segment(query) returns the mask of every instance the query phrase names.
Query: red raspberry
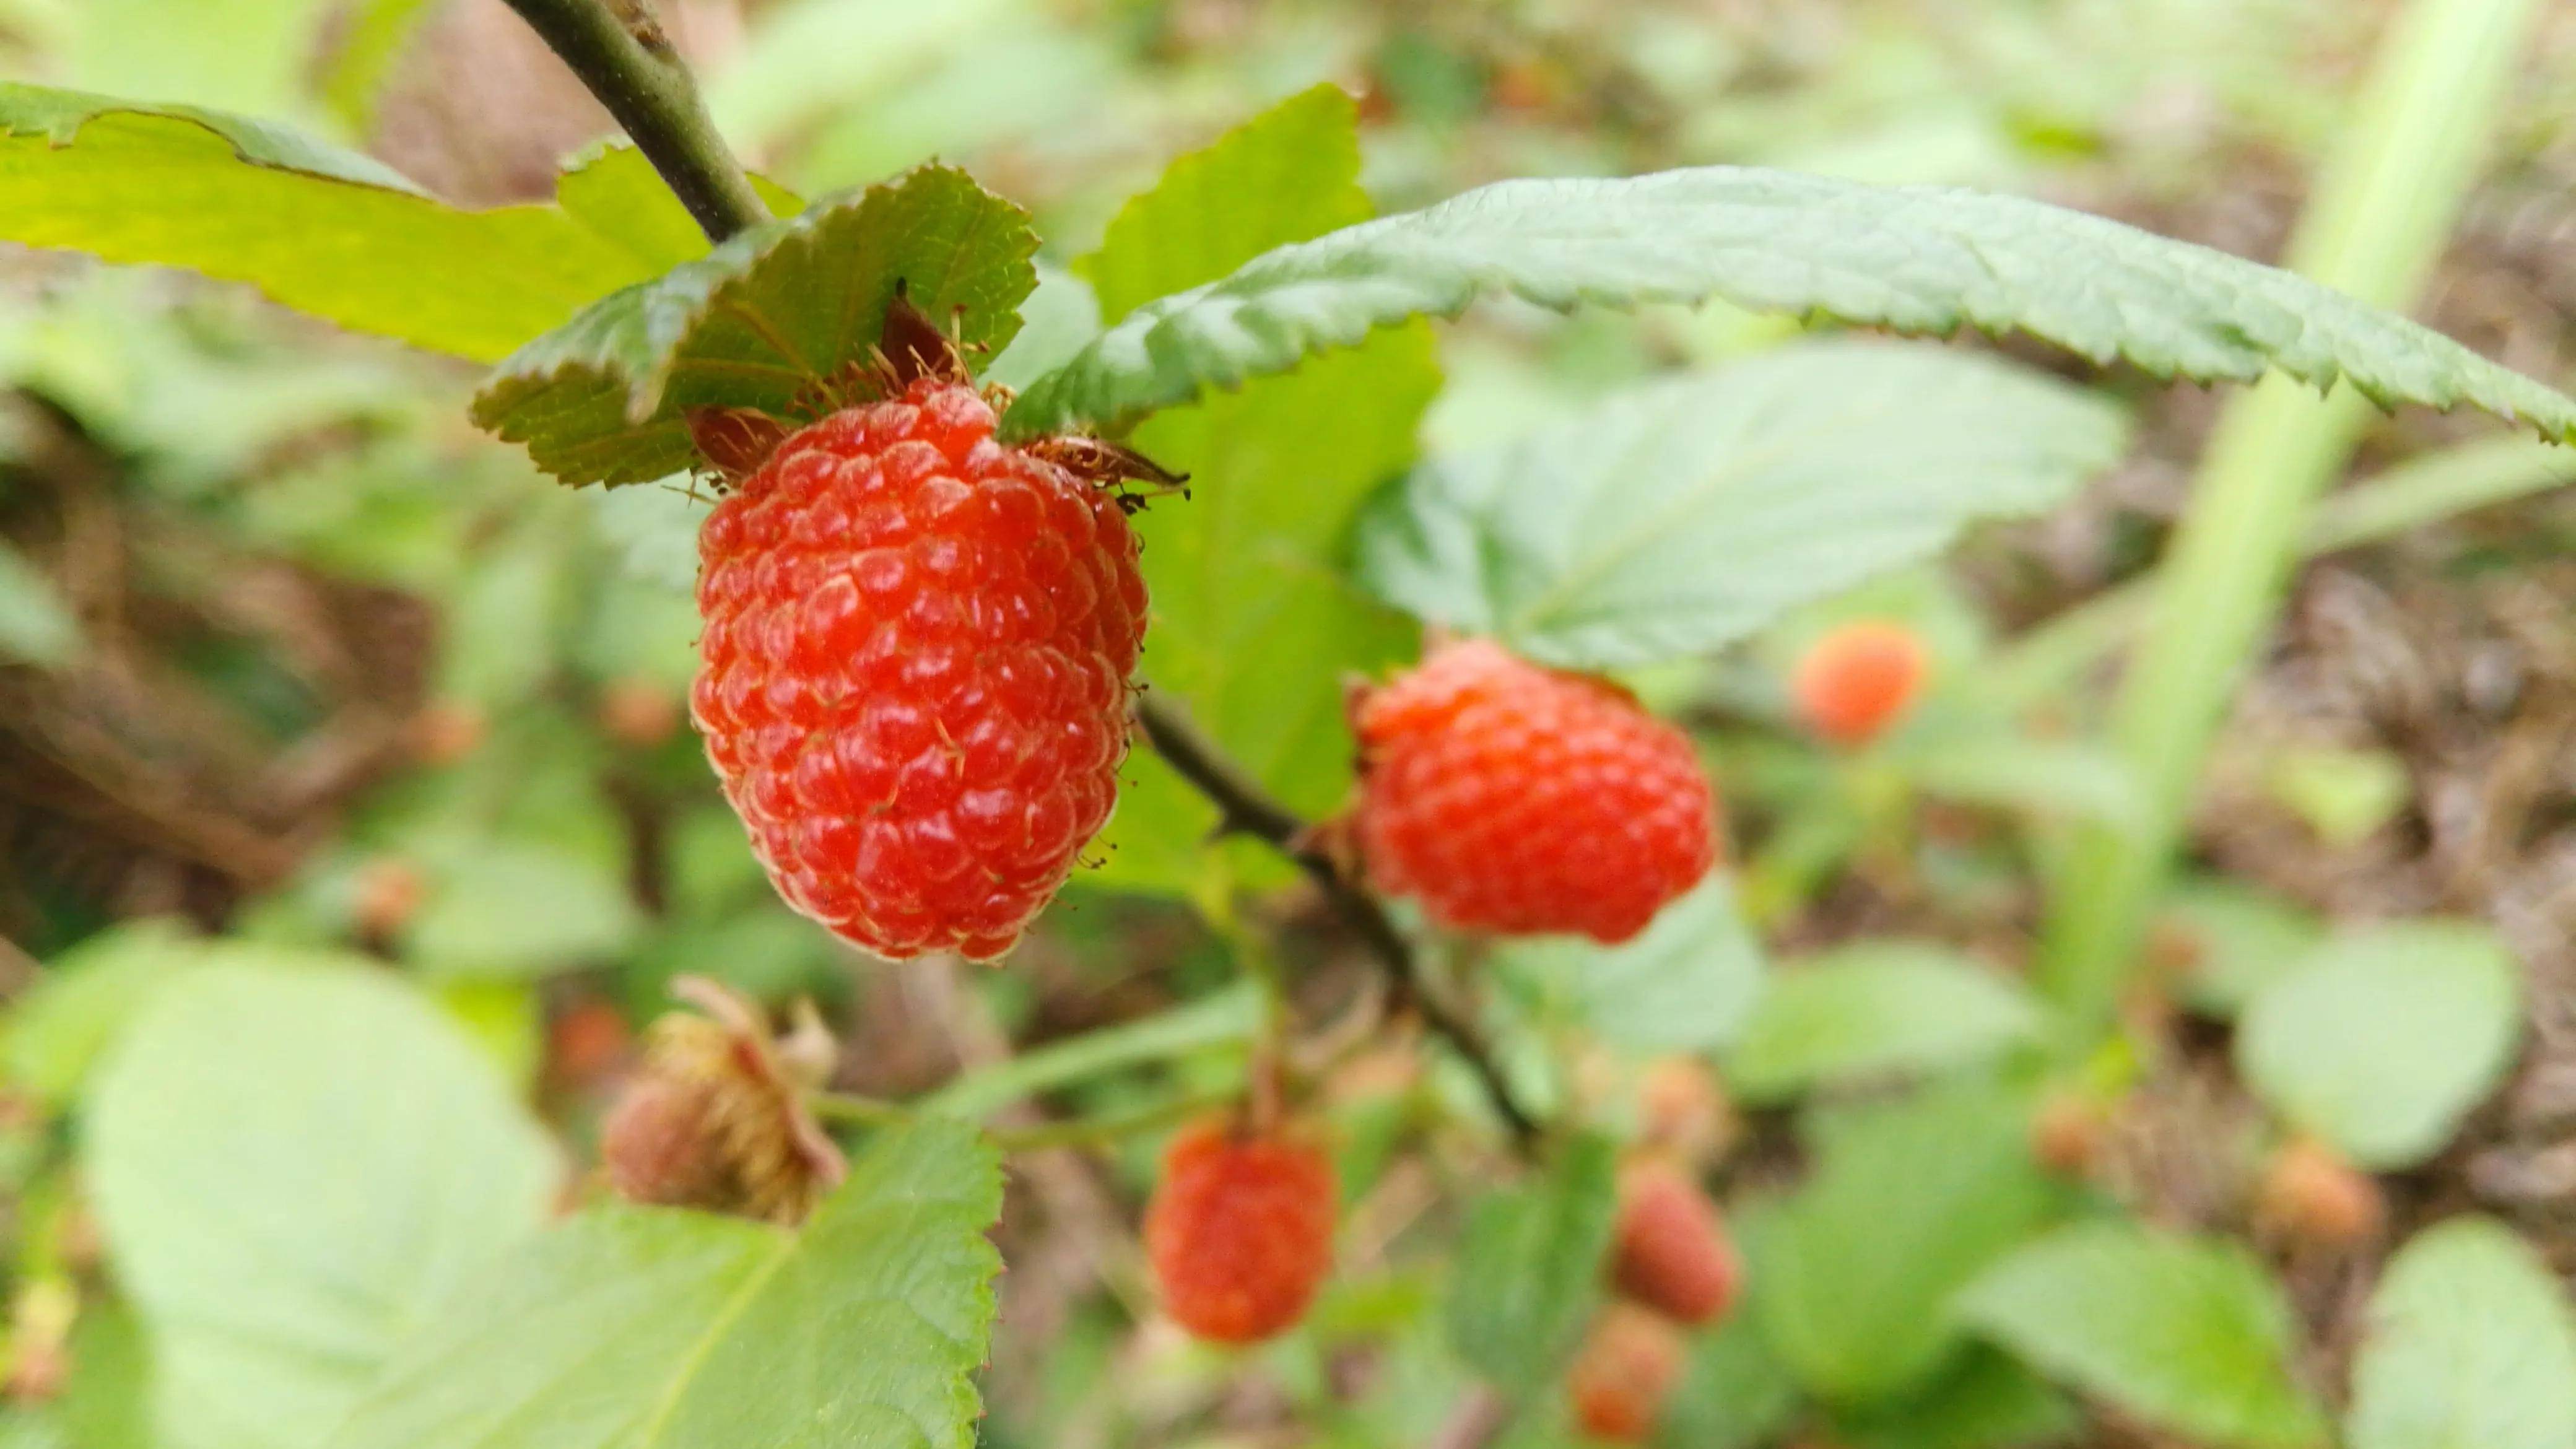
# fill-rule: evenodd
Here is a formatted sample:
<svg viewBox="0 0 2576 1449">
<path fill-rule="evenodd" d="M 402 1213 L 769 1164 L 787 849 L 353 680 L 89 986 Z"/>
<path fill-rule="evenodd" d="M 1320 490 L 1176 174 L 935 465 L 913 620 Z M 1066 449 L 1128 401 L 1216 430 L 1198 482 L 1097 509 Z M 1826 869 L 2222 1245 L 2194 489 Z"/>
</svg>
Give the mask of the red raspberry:
<svg viewBox="0 0 2576 1449">
<path fill-rule="evenodd" d="M 1854 747 L 1872 740 L 1909 711 L 1919 696 L 1931 667 L 1928 653 L 1917 632 L 1899 622 L 1877 620 L 1853 622 L 1826 633 L 1811 646 L 1795 670 L 1790 686 L 1799 713 L 1816 735 L 1835 744 Z"/>
<path fill-rule="evenodd" d="M 1622 1176 L 1620 1210 L 1613 1241 L 1611 1277 L 1622 1294 L 1685 1324 L 1702 1325 L 1721 1317 L 1732 1301 L 1739 1273 L 1736 1257 L 1716 1208 L 1694 1182 L 1669 1164 L 1648 1159 L 1633 1166 Z"/>
<path fill-rule="evenodd" d="M 701 533 L 702 668 L 691 708 L 726 792 L 779 891 L 791 905 L 864 948 L 895 959 L 950 948 L 976 960 L 1001 956 L 1066 880 L 1079 851 L 1107 821 L 1128 739 L 1126 682 L 1138 659 L 1147 609 L 1136 544 L 1116 497 L 1047 460 L 994 441 L 994 410 L 965 382 L 920 377 L 891 400 L 844 410 L 788 438 L 713 511 Z"/>
<path fill-rule="evenodd" d="M 1205 1123 L 1178 1133 L 1165 1153 L 1163 1175 L 1144 1220 L 1145 1241 L 1166 1309 L 1190 1334 L 1226 1344 L 1248 1344 L 1279 1334 L 1300 1319 L 1332 1264 L 1337 1188 L 1330 1159 L 1312 1144 L 1281 1137 L 1238 1134 L 1223 1123 Z"/>
<path fill-rule="evenodd" d="M 1451 928 L 1512 933 L 1579 932 L 1609 944 L 1633 937 L 1667 904 L 1703 877 L 1716 860 L 1712 790 L 1686 737 L 1643 712 L 1629 695 L 1604 681 L 1531 665 L 1486 640 L 1442 646 L 1414 670 L 1361 699 L 1354 714 L 1363 781 L 1355 837 L 1372 879 L 1384 892 L 1416 895 L 1432 916 Z"/>
<path fill-rule="evenodd" d="M 1653 1313 L 1633 1305 L 1613 1303 L 1594 1324 L 1585 1343 L 1568 1370 L 1567 1385 L 1576 1419 L 1587 1434 L 1614 1442 L 1642 1442 L 1651 1435 L 1686 1368 L 1687 1344 L 1679 1330 Z"/>
</svg>

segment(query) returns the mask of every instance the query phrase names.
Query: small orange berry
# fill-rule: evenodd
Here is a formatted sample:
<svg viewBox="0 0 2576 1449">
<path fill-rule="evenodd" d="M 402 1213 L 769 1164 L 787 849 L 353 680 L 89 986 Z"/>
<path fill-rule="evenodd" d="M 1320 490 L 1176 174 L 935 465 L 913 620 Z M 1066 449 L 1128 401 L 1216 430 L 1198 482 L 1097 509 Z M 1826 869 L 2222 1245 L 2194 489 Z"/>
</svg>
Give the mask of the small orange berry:
<svg viewBox="0 0 2576 1449">
<path fill-rule="evenodd" d="M 1292 1138 L 1239 1133 L 1222 1120 L 1183 1129 L 1171 1142 L 1144 1224 L 1145 1243 L 1167 1312 L 1190 1333 L 1203 1340 L 1240 1345 L 1271 1338 L 1299 1321 L 1331 1267 L 1338 1191 L 1332 1162 L 1316 1145 Z"/>
<path fill-rule="evenodd" d="M 1836 745 L 1858 746 L 1875 739 L 1910 710 L 1919 697 L 1930 670 L 1930 655 L 1919 635 L 1911 627 L 1893 621 L 1869 620 L 1846 624 L 1823 635 L 1809 649 L 1795 671 L 1790 685 L 1799 714 L 1816 735 Z"/>
<path fill-rule="evenodd" d="M 683 706 L 678 694 L 648 678 L 632 676 L 611 681 L 602 688 L 597 705 L 598 726 L 613 740 L 638 749 L 651 749 L 667 742 L 678 734 L 683 720 Z"/>
<path fill-rule="evenodd" d="M 2033 1157 L 2045 1171 L 2062 1178 L 2082 1179 L 2091 1175 L 2106 1148 L 2107 1117 L 2100 1103 L 2087 1096 L 2072 1092 L 2054 1095 L 2042 1103 L 2032 1117 L 2029 1140 Z"/>
<path fill-rule="evenodd" d="M 412 919 L 427 898 L 428 886 L 422 872 L 408 861 L 389 856 L 370 860 L 359 868 L 354 881 L 351 914 L 362 936 L 378 941 L 394 936 Z"/>
<path fill-rule="evenodd" d="M 1736 1256 L 1716 1206 L 1693 1180 L 1669 1163 L 1647 1158 L 1631 1165 L 1621 1176 L 1620 1208 L 1613 1239 L 1611 1277 L 1621 1294 L 1683 1323 L 1698 1327 L 1718 1319 L 1732 1303 L 1739 1273 Z"/>
<path fill-rule="evenodd" d="M 2357 1169 L 2332 1148 L 2312 1138 L 2299 1137 L 2282 1146 L 2267 1165 L 2257 1195 L 2257 1218 L 2293 1244 L 2336 1252 L 2358 1248 L 2379 1237 L 2388 1214 L 2385 1196 L 2376 1180 Z"/>
<path fill-rule="evenodd" d="M 1568 1372 L 1568 1390 L 1577 1420 L 1586 1433 L 1601 1439 L 1626 1443 L 1643 1442 L 1653 1431 L 1685 1368 L 1687 1349 L 1681 1330 L 1648 1310 L 1627 1303 L 1614 1303 L 1599 1316 Z"/>
<path fill-rule="evenodd" d="M 479 706 L 459 701 L 436 701 L 424 707 L 409 721 L 407 738 L 413 758 L 419 765 L 438 767 L 456 764 L 479 749 L 487 734 L 487 719 Z"/>
</svg>

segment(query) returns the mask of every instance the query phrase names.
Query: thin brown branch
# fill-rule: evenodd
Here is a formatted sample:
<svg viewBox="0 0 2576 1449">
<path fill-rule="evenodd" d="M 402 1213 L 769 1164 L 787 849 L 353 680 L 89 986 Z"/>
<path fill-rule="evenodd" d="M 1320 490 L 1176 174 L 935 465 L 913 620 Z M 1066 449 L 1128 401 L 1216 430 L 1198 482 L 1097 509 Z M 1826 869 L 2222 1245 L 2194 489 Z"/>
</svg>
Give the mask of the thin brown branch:
<svg viewBox="0 0 2576 1449">
<path fill-rule="evenodd" d="M 1245 835 L 1265 841 L 1295 861 L 1357 935 L 1389 976 L 1400 1001 L 1410 1006 L 1473 1069 L 1495 1110 L 1522 1144 L 1535 1142 L 1541 1125 L 1521 1104 L 1482 1035 L 1466 1016 L 1431 990 L 1411 945 L 1375 897 L 1351 881 L 1331 854 L 1316 843 L 1308 822 L 1270 795 L 1166 703 L 1149 696 L 1140 700 L 1135 713 L 1141 733 L 1169 765 L 1220 809 L 1219 833 Z"/>
</svg>

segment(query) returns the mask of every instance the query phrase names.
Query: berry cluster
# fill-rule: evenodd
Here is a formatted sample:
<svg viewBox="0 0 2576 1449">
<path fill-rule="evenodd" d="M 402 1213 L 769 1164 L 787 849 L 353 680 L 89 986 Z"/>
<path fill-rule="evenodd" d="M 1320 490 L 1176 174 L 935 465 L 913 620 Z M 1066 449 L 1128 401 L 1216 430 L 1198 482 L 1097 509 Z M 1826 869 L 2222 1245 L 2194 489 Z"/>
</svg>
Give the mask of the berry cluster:
<svg viewBox="0 0 2576 1449">
<path fill-rule="evenodd" d="M 841 411 L 786 439 L 713 510 L 701 533 L 702 662 L 691 708 L 719 777 L 780 893 L 792 905 L 860 946 L 890 958 L 951 949 L 977 960 L 1001 956 L 1066 880 L 1079 851 L 1107 822 L 1127 744 L 1127 681 L 1141 649 L 1146 603 L 1136 544 L 1117 497 L 1040 456 L 996 443 L 994 409 L 967 383 L 936 374 L 916 379 L 893 399 Z"/>
<path fill-rule="evenodd" d="M 1620 1203 L 1605 1273 L 1615 1299 L 1594 1323 L 1583 1348 L 1568 1370 L 1567 1389 L 1577 1421 L 1593 1436 L 1624 1443 L 1649 1437 L 1678 1381 L 1686 1354 L 1685 1331 L 1716 1323 L 1733 1304 L 1740 1275 L 1739 1263 L 1716 1206 L 1677 1160 L 1651 1150 L 1630 1163 L 1620 1177 Z"/>
<path fill-rule="evenodd" d="M 1704 877 L 1716 859 L 1713 792 L 1687 737 L 1644 712 L 1629 695 L 1604 681 L 1529 664 L 1488 641 L 1472 640 L 1440 647 L 1414 670 L 1358 699 L 1353 713 L 1363 785 L 1353 829 L 1372 881 L 1388 893 L 1414 895 L 1434 918 L 1451 928 L 1514 934 L 1566 932 L 1612 944 L 1635 936 L 1667 903 Z"/>
</svg>

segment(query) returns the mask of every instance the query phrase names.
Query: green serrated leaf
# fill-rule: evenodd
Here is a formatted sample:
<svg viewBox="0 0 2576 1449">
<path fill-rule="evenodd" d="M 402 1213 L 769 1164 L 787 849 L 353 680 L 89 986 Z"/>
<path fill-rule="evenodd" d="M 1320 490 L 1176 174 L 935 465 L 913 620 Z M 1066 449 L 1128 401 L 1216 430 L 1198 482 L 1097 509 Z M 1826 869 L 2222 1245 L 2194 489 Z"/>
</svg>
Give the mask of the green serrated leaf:
<svg viewBox="0 0 2576 1449">
<path fill-rule="evenodd" d="M 2576 1442 L 2576 1323 L 2557 1275 L 2510 1229 L 2486 1219 L 2461 1217 L 2419 1233 L 2390 1261 L 2371 1300 L 2368 1328 L 2353 1369 L 2353 1398 L 2345 1438 L 2351 1449 L 2562 1449 Z"/>
<path fill-rule="evenodd" d="M 1000 1259 L 985 1236 L 1000 1212 L 998 1154 L 969 1126 L 931 1121 L 881 1135 L 807 1224 L 794 1232 L 694 1212 L 596 1207 L 553 1231 L 456 1298 L 412 1339 L 331 1444 L 337 1449 L 702 1449 L 755 1444 L 783 1449 L 970 1449 L 981 1405 L 971 1375 L 986 1358 Z"/>
<path fill-rule="evenodd" d="M 2034 201 L 1941 188 L 1881 187 L 1755 168 L 1709 167 L 1627 179 L 1506 180 L 1437 205 L 1266 253 L 1223 279 L 1141 308 L 1023 396 L 1005 423 L 1012 436 L 1034 436 L 1086 422 L 1111 428 L 1145 412 L 1296 365 L 1310 353 L 1355 343 L 1374 328 L 1420 315 L 1455 315 L 1479 295 L 1509 293 L 1552 308 L 1723 299 L 1750 309 L 1826 317 L 1913 334 L 2024 330 L 2102 363 L 2123 358 L 2158 377 L 2248 381 L 2272 369 L 2321 387 L 2343 379 L 2380 404 L 2475 405 L 2503 417 L 2528 419 L 2547 436 L 2576 440 L 2576 401 L 2491 363 L 2438 334 L 2280 270 Z"/>
<path fill-rule="evenodd" d="M 2217 1444 L 2301 1449 L 2326 1442 L 2326 1426 L 2315 1404 L 2293 1380 L 2287 1366 L 2294 1339 L 2294 1320 L 2277 1284 L 2245 1250 L 2233 1244 L 2153 1233 L 2124 1223 L 2106 1222 L 2066 1228 L 1999 1263 L 1959 1296 L 1958 1318 L 2038 1368 L 2158 1426 Z"/>
<path fill-rule="evenodd" d="M 1419 468 L 1367 518 L 1362 539 L 1363 577 L 1385 598 L 1431 622 L 1501 638 L 1522 652 L 1558 665 L 1598 669 L 1639 665 L 1709 650 L 1755 631 L 1788 610 L 1939 550 L 1975 518 L 2033 513 L 2056 503 L 2120 456 L 2126 428 L 2116 409 L 2068 385 L 1990 358 L 1884 344 L 1829 340 L 1792 346 L 1718 371 L 1650 382 L 1501 450 L 1437 459 Z"/>
<path fill-rule="evenodd" d="M 1979 963 L 1937 945 L 1891 940 L 1852 945 L 1774 976 L 1752 1011 L 1741 1040 L 1726 1060 L 1729 1085 L 1753 1101 L 1772 1101 L 1823 1085 L 1947 1069 L 1985 1060 L 2037 1037 L 2041 1012 L 2025 990 Z"/>
<path fill-rule="evenodd" d="M 110 261 L 174 266 L 254 285 L 280 303 L 351 328 L 478 360 L 491 360 L 562 322 L 602 295 L 653 274 L 635 253 L 560 207 L 521 205 L 472 212 L 444 205 L 380 163 L 273 124 L 186 106 L 158 107 L 25 84 L 0 83 L 0 240 L 90 253 Z"/>
<path fill-rule="evenodd" d="M 1736 1314 L 1696 1340 L 1680 1384 L 1661 1416 L 1656 1442 L 1674 1449 L 1750 1449 L 1769 1442 L 1792 1422 L 1799 1406 L 1794 1380 L 1770 1352 L 1750 1315 Z"/>
<path fill-rule="evenodd" d="M 1494 954 L 1491 967 L 1553 1000 L 1607 1042 L 1646 1053 L 1720 1048 L 1736 1039 L 1764 981 L 1764 953 L 1738 911 L 1732 878 L 1715 872 L 1689 893 L 1666 906 L 1640 936 L 1613 948 L 1573 938 L 1536 939 L 1502 945 Z"/>
<path fill-rule="evenodd" d="M 1601 1295 L 1602 1264 L 1609 1247 L 1616 1213 L 1615 1147 L 1605 1139 L 1585 1135 L 1567 1144 L 1539 1182 L 1482 1199 L 1470 1210 L 1447 1306 L 1451 1340 L 1464 1360 L 1506 1393 L 1518 1395 L 1552 1384 L 1580 1338 Z"/>
<path fill-rule="evenodd" d="M 6 1020 L 6 1074 L 12 1086 L 58 1109 L 74 1100 L 118 1036 L 181 974 L 205 963 L 209 954 L 205 944 L 190 939 L 176 921 L 149 917 L 112 927 L 49 962 L 45 975 L 10 1007 Z"/>
<path fill-rule="evenodd" d="M 1979 1087 L 1940 1090 L 1888 1105 L 1854 1110 L 1816 1143 L 1820 1164 L 1812 1177 L 1747 1237 L 1751 1302 L 1772 1348 L 1813 1394 L 1854 1406 L 1905 1393 L 1934 1376 L 1960 1345 L 1943 1311 L 1956 1290 L 2039 1227 L 2058 1197 L 2030 1161 L 2026 1145 L 2026 1106 L 2008 1094 Z"/>
<path fill-rule="evenodd" d="M 2017 1449 L 2021 1446 L 2070 1441 L 2082 1424 L 2081 1416 L 2066 1396 L 2008 1356 L 1981 1344 L 1963 1353 L 1957 1365 L 1914 1394 L 1863 1411 L 1836 1416 L 1836 1439 L 1860 1449 Z"/>
<path fill-rule="evenodd" d="M 2366 1170 L 2383 1171 L 2415 1166 L 2441 1148 L 2466 1112 L 2496 1087 L 2509 1064 L 2520 1032 L 2520 970 L 2491 930 L 2465 922 L 2411 921 L 2382 925 L 2326 941 L 2297 967 L 2263 988 L 2245 1009 L 2235 1041 L 2236 1065 L 2251 1090 L 2290 1122 L 2325 1139 Z"/>
<path fill-rule="evenodd" d="M 934 319 L 956 319 L 958 339 L 968 350 L 1005 347 L 1018 328 L 1017 305 L 1034 289 L 1034 240 L 1025 213 L 953 168 L 929 166 L 882 185 L 821 200 L 801 215 L 743 233 L 698 260 L 605 298 L 502 362 L 474 400 L 474 421 L 505 439 L 525 443 L 541 468 L 572 484 L 646 482 L 686 469 L 696 460 L 683 412 L 699 405 L 750 408 L 790 419 L 820 415 L 809 389 L 864 361 L 878 342 L 898 283 L 908 284 L 911 300 Z"/>
<path fill-rule="evenodd" d="M 285 1449 L 322 1443 L 400 1336 L 461 1282 L 536 1230 L 551 1211 L 560 1173 L 553 1149 L 478 1051 L 425 1000 L 370 965 L 243 951 L 167 985 L 94 1081 L 87 1112 L 87 1164 L 110 1256 L 152 1339 L 157 1419 L 175 1449 Z"/>
<path fill-rule="evenodd" d="M 1345 565 L 1353 520 L 1369 493 L 1412 460 L 1416 425 L 1440 381 L 1427 331 L 1408 328 L 1307 370 L 1152 418 L 1129 440 L 1148 456 L 1196 480 L 1188 496 L 1158 500 L 1135 519 L 1153 610 L 1144 670 L 1154 687 L 1185 700 L 1196 722 L 1277 795 L 1302 812 L 1336 808 L 1348 790 L 1353 746 L 1342 719 L 1341 677 L 1387 664 L 1412 648 L 1411 626 L 1349 584 Z M 1355 106 L 1329 85 L 1299 94 L 1172 163 L 1154 187 L 1131 200 L 1110 225 L 1101 249 L 1077 265 L 1112 320 L 1156 298 L 1222 275 L 1269 247 L 1314 236 L 1370 215 L 1361 187 Z M 1214 860 L 1194 845 L 1209 834 L 1196 801 L 1170 809 L 1123 809 L 1105 842 L 1104 885 L 1175 875 L 1166 841 L 1177 841 L 1204 875 Z M 1158 762 L 1138 761 L 1138 776 L 1160 773 Z"/>
</svg>

